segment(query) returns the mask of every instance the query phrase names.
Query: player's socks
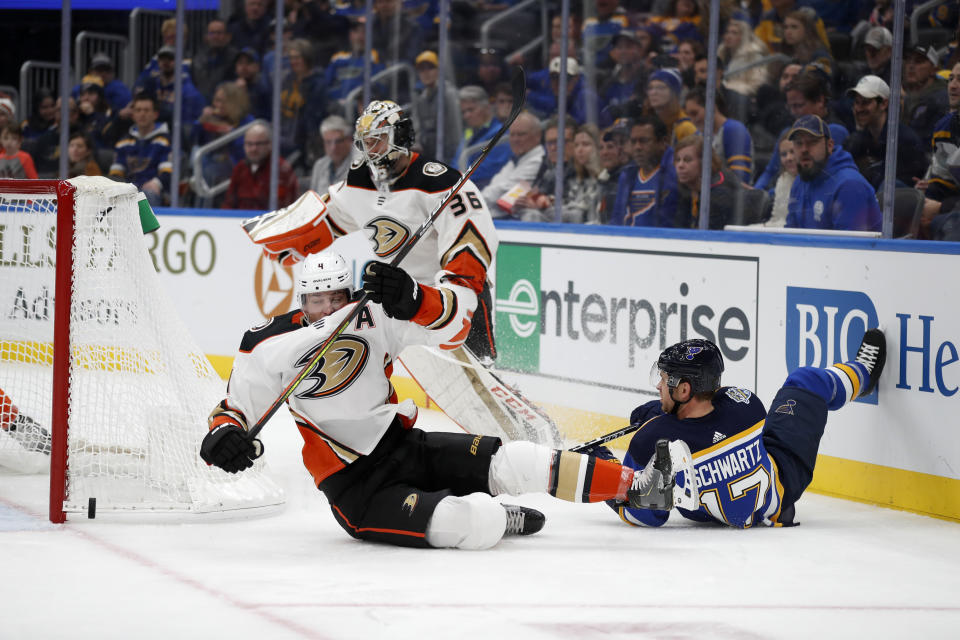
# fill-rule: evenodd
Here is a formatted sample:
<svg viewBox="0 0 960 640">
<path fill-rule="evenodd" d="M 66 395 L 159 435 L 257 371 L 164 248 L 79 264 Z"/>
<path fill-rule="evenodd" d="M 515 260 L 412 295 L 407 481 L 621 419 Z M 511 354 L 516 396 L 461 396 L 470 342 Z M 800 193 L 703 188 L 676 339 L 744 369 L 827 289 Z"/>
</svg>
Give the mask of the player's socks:
<svg viewBox="0 0 960 640">
<path fill-rule="evenodd" d="M 545 492 L 555 497 L 572 502 L 597 502 L 612 499 L 624 500 L 635 471 L 614 460 L 607 460 L 588 455 L 554 449 L 527 441 L 510 441 L 499 448 L 491 460 L 488 478 L 490 493 L 494 495 L 506 494 L 515 495 L 532 492 Z"/>
<path fill-rule="evenodd" d="M 597 502 L 612 499 L 624 499 L 633 478 L 634 470 L 613 461 L 567 451 L 554 450 L 547 492 L 556 497 L 573 502 Z"/>
<path fill-rule="evenodd" d="M 634 471 L 614 461 L 600 459 L 595 457 L 566 451 L 556 450 L 554 454 L 548 491 L 553 496 L 573 502 L 597 502 L 615 498 L 623 499 L 632 480 Z"/>
</svg>

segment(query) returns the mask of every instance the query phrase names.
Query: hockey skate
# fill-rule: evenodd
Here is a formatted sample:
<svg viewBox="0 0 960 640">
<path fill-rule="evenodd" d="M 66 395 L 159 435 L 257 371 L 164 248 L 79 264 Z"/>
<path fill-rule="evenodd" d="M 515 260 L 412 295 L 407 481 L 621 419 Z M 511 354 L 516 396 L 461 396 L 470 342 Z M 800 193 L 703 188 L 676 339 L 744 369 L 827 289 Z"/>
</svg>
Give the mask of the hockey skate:
<svg viewBox="0 0 960 640">
<path fill-rule="evenodd" d="M 537 510 L 531 508 L 514 505 L 504 504 L 503 506 L 506 512 L 506 524 L 505 535 L 531 535 L 541 530 L 545 523 L 545 517 L 543 513 Z"/>
<path fill-rule="evenodd" d="M 628 504 L 633 508 L 669 510 L 675 506 L 693 511 L 699 507 L 699 499 L 691 454 L 687 445 L 681 440 L 670 442 L 665 439 L 657 441 L 655 454 L 643 469 L 635 472 L 633 482 L 627 493 Z"/>
<path fill-rule="evenodd" d="M 866 368 L 869 374 L 869 379 L 860 392 L 860 397 L 869 396 L 876 388 L 881 374 L 885 364 L 886 352 L 885 334 L 878 327 L 866 331 L 857 352 L 855 360 Z"/>
</svg>

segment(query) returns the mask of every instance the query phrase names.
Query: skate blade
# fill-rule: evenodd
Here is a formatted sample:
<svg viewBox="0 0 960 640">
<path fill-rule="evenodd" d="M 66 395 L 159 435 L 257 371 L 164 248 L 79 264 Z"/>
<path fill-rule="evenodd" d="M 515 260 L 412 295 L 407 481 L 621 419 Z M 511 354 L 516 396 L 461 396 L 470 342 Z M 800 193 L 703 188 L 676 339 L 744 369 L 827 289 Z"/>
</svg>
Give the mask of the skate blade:
<svg viewBox="0 0 960 640">
<path fill-rule="evenodd" d="M 676 440 L 669 443 L 669 451 L 674 474 L 673 500 L 674 506 L 688 510 L 695 511 L 700 507 L 699 494 L 692 455 L 686 443 L 680 440 Z"/>
</svg>

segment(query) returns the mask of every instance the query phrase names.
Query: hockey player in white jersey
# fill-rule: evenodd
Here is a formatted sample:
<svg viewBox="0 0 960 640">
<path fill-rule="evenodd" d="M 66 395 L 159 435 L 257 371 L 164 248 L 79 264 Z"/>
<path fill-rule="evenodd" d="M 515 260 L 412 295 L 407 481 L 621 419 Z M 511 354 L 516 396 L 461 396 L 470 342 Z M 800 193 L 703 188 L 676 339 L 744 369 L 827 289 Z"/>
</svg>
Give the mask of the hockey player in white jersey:
<svg viewBox="0 0 960 640">
<path fill-rule="evenodd" d="M 430 397 L 466 431 L 528 439 L 557 446 L 561 440 L 557 427 L 510 386 L 500 383 L 488 369 L 496 357 L 492 319 L 492 296 L 487 274 L 496 255 L 498 240 L 489 210 L 475 185 L 469 179 L 404 259 L 404 269 L 421 284 L 424 301 L 420 314 L 439 322 L 454 305 L 469 312 L 470 330 L 461 349 L 452 350 L 443 357 L 422 349 L 409 350 L 401 360 Z M 357 231 L 367 234 L 377 257 L 385 261 L 393 257 L 439 205 L 462 175 L 456 170 L 440 162 L 429 161 L 411 149 L 415 138 L 412 121 L 396 103 L 388 100 L 371 101 L 356 121 L 355 142 L 361 157 L 353 164 L 345 180 L 331 186 L 325 195 L 309 191 L 291 206 L 245 221 L 242 225 L 252 240 L 263 247 L 266 255 L 290 266 L 310 254 L 325 250 L 336 238 Z M 458 284 L 460 288 L 431 284 L 440 270 L 446 275 L 444 282 Z"/>
<path fill-rule="evenodd" d="M 355 140 L 361 156 L 351 167 L 346 180 L 332 185 L 326 195 L 309 191 L 291 206 L 244 221 L 244 228 L 254 242 L 263 246 L 266 254 L 286 265 L 294 264 L 310 254 L 322 251 L 338 237 L 356 231 L 368 233 L 376 256 L 386 261 L 393 257 L 438 205 L 461 176 L 458 171 L 440 162 L 428 161 L 412 150 L 414 133 L 412 121 L 396 103 L 388 100 L 370 102 L 356 122 Z M 420 283 L 431 283 L 439 270 L 445 271 L 479 300 L 471 303 L 475 311 L 472 336 L 466 341 L 479 357 L 495 356 L 489 313 L 491 309 L 487 273 L 497 249 L 498 241 L 489 211 L 473 182 L 468 181 L 447 208 L 404 260 L 404 269 Z M 453 289 L 426 285 L 423 290 L 428 307 L 439 314 L 454 294 L 461 308 L 468 302 Z"/>
<path fill-rule="evenodd" d="M 662 508 L 671 498 L 673 479 L 683 462 L 666 457 L 652 459 L 643 473 L 618 464 L 525 441 L 502 444 L 499 438 L 461 433 L 428 433 L 413 427 L 418 412 L 410 400 L 399 403 L 388 378 L 395 355 L 408 344 L 432 344 L 444 349 L 456 348 L 465 338 L 473 291 L 444 275 L 433 286 L 451 289 L 468 304 L 448 306 L 450 313 L 438 322 L 419 313 L 427 302 L 423 287 L 400 268 L 372 262 L 364 272 L 364 288 L 370 299 L 286 401 L 304 442 L 303 461 L 318 488 L 326 495 L 335 519 L 352 537 L 406 546 L 480 549 L 494 546 L 504 534 L 531 534 L 543 527 L 545 517 L 536 510 L 498 503 L 492 495 L 543 492 L 578 503 L 619 498 L 639 508 Z M 352 270 L 337 254 L 313 254 L 306 259 L 296 285 L 301 308 L 245 332 L 228 385 L 227 397 L 212 411 L 199 454 L 207 462 L 234 474 L 247 468 L 264 452 L 261 442 L 247 438 L 246 430 L 259 418 L 325 342 L 358 301 L 351 302 Z"/>
</svg>

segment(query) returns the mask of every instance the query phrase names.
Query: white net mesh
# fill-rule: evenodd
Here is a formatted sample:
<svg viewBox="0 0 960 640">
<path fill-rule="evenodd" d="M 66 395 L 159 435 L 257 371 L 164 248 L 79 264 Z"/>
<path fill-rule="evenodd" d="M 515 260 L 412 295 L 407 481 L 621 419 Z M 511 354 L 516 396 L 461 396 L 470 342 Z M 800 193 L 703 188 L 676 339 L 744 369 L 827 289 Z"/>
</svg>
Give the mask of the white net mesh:
<svg viewBox="0 0 960 640">
<path fill-rule="evenodd" d="M 264 474 L 262 461 L 243 474 L 231 475 L 203 463 L 197 454 L 209 412 L 223 396 L 225 386 L 187 331 L 164 291 L 149 256 L 141 231 L 135 187 L 101 178 L 79 178 L 70 181 L 76 186 L 73 281 L 71 313 L 67 483 L 64 512 L 86 511 L 89 497 L 97 498 L 97 512 L 137 510 L 210 513 L 239 509 L 263 509 L 283 504 L 283 490 Z M 0 464 L 23 471 L 45 468 L 49 463 L 42 430 L 51 424 L 56 196 L 25 196 L 3 188 L 0 197 L 0 294 L 4 306 L 0 324 L 0 385 L 8 398 L 6 413 L 0 407 Z M 20 410 L 10 410 L 10 401 Z"/>
</svg>

